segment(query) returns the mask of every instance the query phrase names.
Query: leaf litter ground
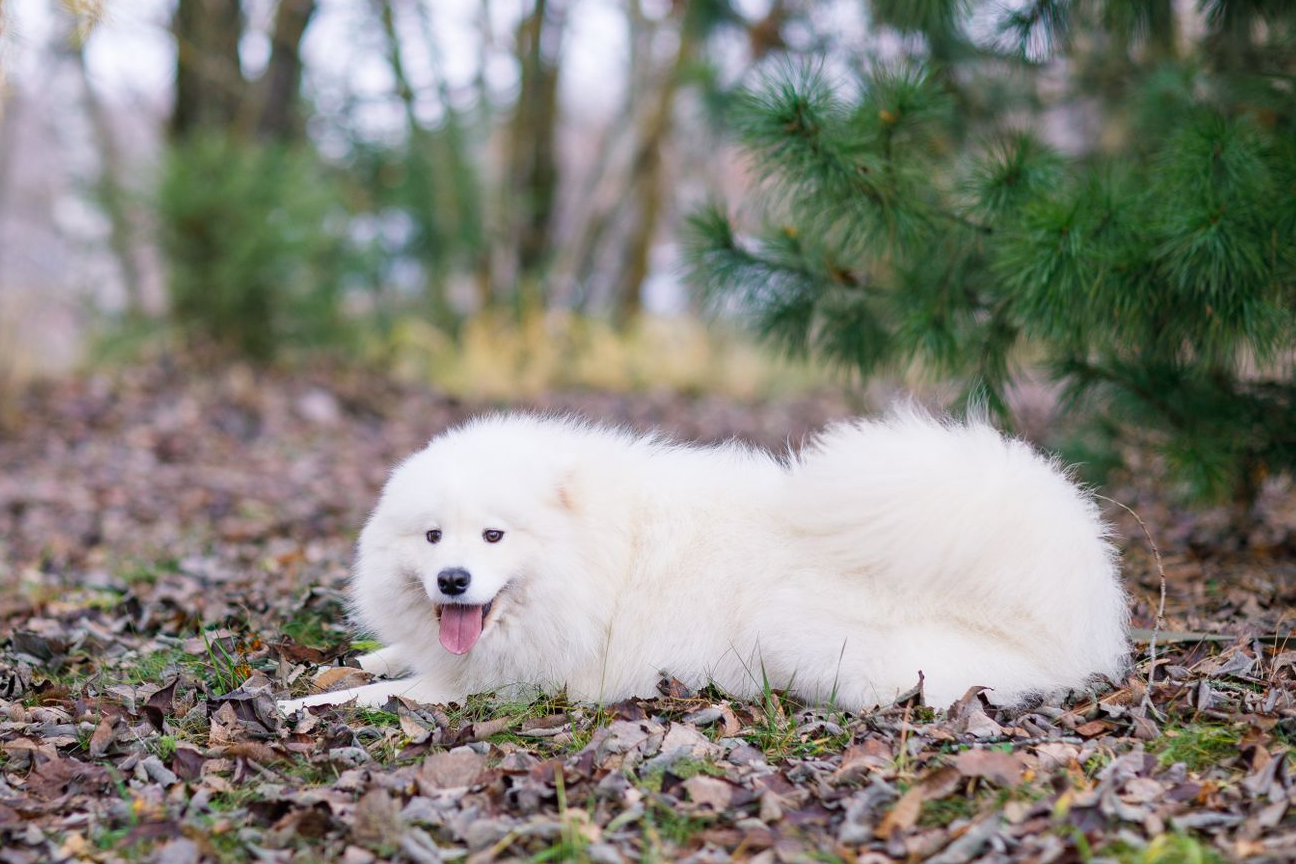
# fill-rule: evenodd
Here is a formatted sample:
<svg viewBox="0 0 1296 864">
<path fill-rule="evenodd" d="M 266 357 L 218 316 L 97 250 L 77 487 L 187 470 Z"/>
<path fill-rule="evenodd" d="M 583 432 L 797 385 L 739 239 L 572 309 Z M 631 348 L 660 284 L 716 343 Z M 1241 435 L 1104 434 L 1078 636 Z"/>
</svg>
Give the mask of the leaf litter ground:
<svg viewBox="0 0 1296 864">
<path fill-rule="evenodd" d="M 694 861 L 1193 862 L 1296 859 L 1291 743 L 1296 733 L 1296 646 L 1286 646 L 1296 571 L 1290 537 L 1291 495 L 1277 490 L 1244 553 L 1203 541 L 1199 525 L 1137 485 L 1122 488 L 1164 550 L 1170 593 L 1154 688 L 1146 693 L 1147 660 L 1110 688 L 1012 712 L 997 710 L 975 691 L 950 706 L 926 706 L 917 698 L 862 716 L 803 708 L 776 691 L 749 703 L 664 678 L 660 698 L 600 706 L 569 704 L 560 694 L 517 705 L 474 696 L 463 705 L 430 706 L 394 701 L 385 710 L 325 709 L 284 720 L 274 708 L 275 695 L 365 680 L 348 661 L 362 649 L 345 622 L 343 586 L 354 536 L 391 463 L 449 423 L 482 408 L 359 374 L 204 374 L 158 365 L 34 386 L 21 393 L 0 449 L 0 864 L 54 861 L 337 861 Z M 778 448 L 849 410 L 838 398 L 811 396 L 752 406 L 680 396 L 583 393 L 552 396 L 536 404 L 710 441 L 736 436 Z M 1116 507 L 1137 626 L 1151 627 L 1159 581 L 1137 524 Z"/>
</svg>

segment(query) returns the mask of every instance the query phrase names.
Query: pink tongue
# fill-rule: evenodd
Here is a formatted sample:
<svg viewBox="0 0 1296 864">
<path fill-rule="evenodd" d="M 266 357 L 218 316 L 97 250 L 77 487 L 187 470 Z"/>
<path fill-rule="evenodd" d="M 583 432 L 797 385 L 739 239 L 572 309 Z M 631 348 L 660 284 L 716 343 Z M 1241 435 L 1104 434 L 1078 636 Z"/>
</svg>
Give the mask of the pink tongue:
<svg viewBox="0 0 1296 864">
<path fill-rule="evenodd" d="M 459 655 L 467 653 L 473 646 L 481 634 L 483 623 L 483 605 L 444 605 L 441 611 L 439 638 L 442 646 L 452 653 Z"/>
</svg>

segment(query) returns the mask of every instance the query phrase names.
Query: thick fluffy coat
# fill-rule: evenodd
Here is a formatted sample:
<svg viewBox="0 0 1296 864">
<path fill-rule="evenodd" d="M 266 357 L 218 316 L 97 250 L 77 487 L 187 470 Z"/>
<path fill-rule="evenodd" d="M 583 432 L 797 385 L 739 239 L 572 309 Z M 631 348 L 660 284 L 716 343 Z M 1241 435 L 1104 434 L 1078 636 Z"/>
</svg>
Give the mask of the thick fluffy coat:
<svg viewBox="0 0 1296 864">
<path fill-rule="evenodd" d="M 439 436 L 396 468 L 360 538 L 352 591 L 359 621 L 389 646 L 362 664 L 378 671 L 408 669 L 413 677 L 284 703 L 286 708 L 354 699 L 380 705 L 393 693 L 438 703 L 490 690 L 564 687 L 574 699 L 604 701 L 654 693 L 662 672 L 695 686 L 711 681 L 734 695 L 755 696 L 767 685 L 854 710 L 888 702 L 923 679 L 928 702 L 946 706 L 975 684 L 992 688 L 995 701 L 1013 702 L 1120 674 L 1126 658 L 1126 600 L 1105 526 L 1093 501 L 1050 460 L 982 423 L 944 424 L 911 409 L 881 419 L 832 426 L 798 455 L 782 460 L 743 445 L 689 446 L 569 419 L 514 414 L 480 418 Z"/>
</svg>

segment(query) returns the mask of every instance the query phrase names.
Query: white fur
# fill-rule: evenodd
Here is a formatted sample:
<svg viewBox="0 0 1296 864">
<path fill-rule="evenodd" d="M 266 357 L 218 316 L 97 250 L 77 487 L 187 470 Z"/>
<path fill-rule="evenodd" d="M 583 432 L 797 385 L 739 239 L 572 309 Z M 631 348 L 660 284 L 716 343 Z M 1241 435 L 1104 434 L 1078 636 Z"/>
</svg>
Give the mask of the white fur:
<svg viewBox="0 0 1296 864">
<path fill-rule="evenodd" d="M 768 685 L 853 710 L 887 703 L 923 679 L 930 704 L 946 706 L 975 684 L 991 688 L 998 703 L 1085 685 L 1097 675 L 1118 676 L 1125 664 L 1127 603 L 1096 504 L 1052 462 L 983 423 L 945 424 L 907 407 L 881 420 L 836 424 L 787 463 L 736 442 L 714 447 L 688 446 L 568 419 L 522 415 L 487 416 L 446 432 L 395 469 L 360 539 L 352 592 L 360 621 L 390 646 L 366 664 L 382 671 L 407 665 L 415 677 L 283 703 L 285 708 L 348 701 L 381 705 L 393 692 L 439 703 L 477 692 L 565 686 L 572 699 L 605 701 L 652 694 L 663 671 L 695 687 L 713 681 L 730 694 L 751 697 Z M 453 655 L 438 643 L 436 573 L 453 565 L 473 574 L 466 602 L 495 604 L 478 643 L 464 656 Z M 506 531 L 503 541 L 489 545 L 480 536 L 487 527 Z M 424 534 L 436 526 L 445 539 L 431 546 Z"/>
</svg>

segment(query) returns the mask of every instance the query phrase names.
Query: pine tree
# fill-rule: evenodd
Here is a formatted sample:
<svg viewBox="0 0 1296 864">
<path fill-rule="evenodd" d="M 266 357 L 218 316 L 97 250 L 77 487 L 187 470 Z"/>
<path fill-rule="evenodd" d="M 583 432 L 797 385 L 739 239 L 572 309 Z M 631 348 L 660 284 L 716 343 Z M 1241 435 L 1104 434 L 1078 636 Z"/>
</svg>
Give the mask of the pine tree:
<svg viewBox="0 0 1296 864">
<path fill-rule="evenodd" d="M 1296 4 L 1253 0 L 1202 0 L 1199 35 L 1181 37 L 1172 0 L 1033 0 L 1004 19 L 996 45 L 976 44 L 964 33 L 965 8 L 958 0 L 874 1 L 875 20 L 925 39 L 926 57 L 897 65 L 872 64 L 860 81 L 836 81 L 812 64 L 787 62 L 738 96 L 730 120 L 765 181 L 755 204 L 765 227 L 743 233 L 720 205 L 692 217 L 689 274 L 714 302 L 743 311 L 762 335 L 792 354 L 807 353 L 867 375 L 914 365 L 966 382 L 966 393 L 1008 419 L 1004 392 L 1027 357 L 1062 383 L 1067 405 L 1108 437 L 1153 444 L 1192 493 L 1250 506 L 1265 475 L 1296 468 L 1296 379 L 1293 374 L 1296 297 Z M 1080 155 L 1066 155 L 1041 142 L 1040 79 L 1064 62 L 1074 93 L 1101 111 L 1100 131 Z"/>
</svg>

